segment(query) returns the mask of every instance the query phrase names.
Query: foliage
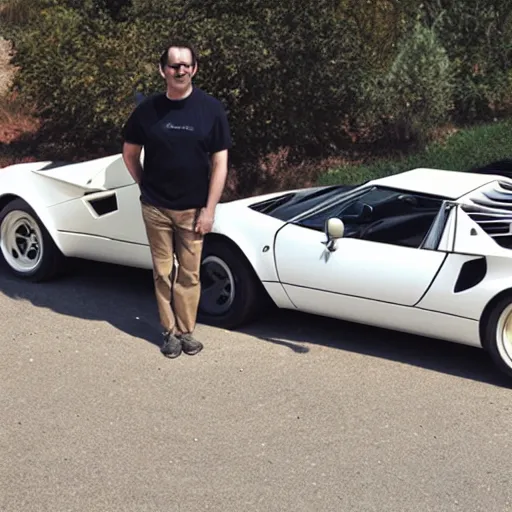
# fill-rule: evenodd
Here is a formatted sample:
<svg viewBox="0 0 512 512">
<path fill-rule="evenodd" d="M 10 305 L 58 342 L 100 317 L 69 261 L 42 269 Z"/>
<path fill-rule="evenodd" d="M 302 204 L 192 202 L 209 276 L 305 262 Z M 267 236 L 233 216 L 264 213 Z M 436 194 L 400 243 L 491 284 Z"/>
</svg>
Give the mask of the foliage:
<svg viewBox="0 0 512 512">
<path fill-rule="evenodd" d="M 129 113 L 128 106 L 132 99 L 132 89 L 129 83 L 132 63 L 138 60 L 137 48 L 129 43 L 131 39 L 130 27 L 116 23 L 109 17 L 98 11 L 95 17 L 87 16 L 78 10 L 61 6 L 53 6 L 40 9 L 37 25 L 26 26 L 16 40 L 16 55 L 13 62 L 22 68 L 15 81 L 19 92 L 27 102 L 39 105 L 39 114 L 46 123 L 47 135 L 59 139 L 64 143 L 73 143 L 87 146 L 92 152 L 100 148 L 107 151 L 117 149 L 115 143 L 109 142 L 118 131 L 119 112 Z"/>
<path fill-rule="evenodd" d="M 162 11 L 159 3 L 151 2 L 152 9 L 147 9 L 148 1 L 134 0 L 134 16 L 130 23 L 148 24 L 145 40 L 151 42 L 148 49 L 154 61 L 166 42 L 160 35 L 166 32 L 172 16 L 173 34 L 187 38 L 194 42 L 200 53 L 200 69 L 196 79 L 196 84 L 221 99 L 228 109 L 236 146 L 233 153 L 235 159 L 253 159 L 283 147 L 292 147 L 296 153 L 309 153 L 334 147 L 344 141 L 341 125 L 342 117 L 355 100 L 361 77 L 364 70 L 349 21 L 336 19 L 334 15 L 337 2 L 325 0 L 305 5 L 297 0 L 285 0 L 281 2 L 243 0 L 235 4 L 231 1 L 175 3 L 165 11 L 169 16 L 157 16 Z M 145 82 L 146 92 L 162 88 L 160 80 L 156 75 Z"/>
<path fill-rule="evenodd" d="M 124 22 L 117 22 L 106 12 L 94 7 L 94 0 L 87 0 L 79 10 L 75 1 L 44 0 L 38 25 L 18 36 L 16 61 L 24 68 L 18 79 L 19 92 L 41 105 L 41 114 L 53 131 L 68 141 L 82 141 L 95 147 L 98 141 L 119 144 L 119 129 L 133 106 L 132 95 L 135 87 L 147 95 L 163 89 L 157 66 L 158 57 L 167 42 L 163 35 L 173 26 L 173 35 L 193 40 L 200 53 L 200 70 L 195 83 L 222 100 L 228 108 L 235 144 L 232 154 L 234 161 L 255 160 L 282 147 L 290 147 L 294 156 L 335 150 L 345 140 L 342 125 L 343 114 L 355 103 L 364 69 L 349 21 L 336 19 L 334 14 L 337 3 L 327 0 L 305 6 L 299 0 L 285 0 L 276 6 L 274 2 L 239 2 L 233 11 L 231 2 L 166 2 L 134 0 Z"/>
<path fill-rule="evenodd" d="M 509 113 L 512 100 L 512 3 L 508 0 L 495 0 L 491 2 L 482 2 L 478 0 L 433 0 L 426 3 L 426 19 L 430 24 L 435 20 L 442 44 L 447 49 L 448 55 L 453 64 L 456 84 L 454 95 L 456 117 L 463 120 L 486 119 L 492 118 L 501 113 Z"/>
<path fill-rule="evenodd" d="M 0 32 L 3 37 L 9 39 L 15 37 L 18 28 L 20 28 L 36 22 L 39 5 L 37 0 L 0 0 Z"/>
<path fill-rule="evenodd" d="M 342 183 L 358 183 L 401 172 L 418 167 L 427 167 L 458 171 L 464 171 L 496 161 L 510 159 L 512 154 L 512 139 L 510 135 L 512 128 L 512 119 L 495 122 L 461 130 L 449 137 L 447 141 L 433 143 L 424 150 L 405 157 L 393 159 L 380 159 L 372 163 L 361 165 L 338 167 L 324 170 L 318 180 L 317 184 L 326 185 Z"/>
<path fill-rule="evenodd" d="M 303 162 L 351 152 L 426 144 L 431 134 L 447 120 L 480 120 L 506 113 L 512 103 L 512 24 L 510 0 L 494 0 L 486 3 L 476 0 L 377 0 L 368 3 L 355 0 L 320 0 L 311 3 L 298 0 L 49 0 L 0 0 L 0 27 L 15 42 L 14 64 L 20 68 L 14 88 L 26 104 L 35 104 L 43 122 L 41 136 L 56 149 L 72 147 L 77 159 L 121 150 L 120 128 L 134 107 L 135 90 L 147 95 L 163 90 L 164 84 L 158 72 L 158 57 L 172 38 L 189 38 L 198 49 L 200 58 L 196 84 L 222 101 L 227 109 L 234 140 L 231 161 L 236 170 L 236 187 L 242 192 L 280 186 L 278 176 L 288 183 L 292 179 L 288 169 L 295 169 L 297 184 L 315 174 Z"/>
<path fill-rule="evenodd" d="M 381 119 L 385 123 L 387 136 L 400 142 L 416 141 L 422 143 L 428 140 L 433 129 L 446 120 L 452 105 L 452 81 L 450 63 L 445 50 L 440 44 L 434 29 L 417 22 L 413 29 L 398 46 L 398 52 L 385 75 L 377 81 L 372 91 L 374 103 L 380 107 Z"/>
</svg>

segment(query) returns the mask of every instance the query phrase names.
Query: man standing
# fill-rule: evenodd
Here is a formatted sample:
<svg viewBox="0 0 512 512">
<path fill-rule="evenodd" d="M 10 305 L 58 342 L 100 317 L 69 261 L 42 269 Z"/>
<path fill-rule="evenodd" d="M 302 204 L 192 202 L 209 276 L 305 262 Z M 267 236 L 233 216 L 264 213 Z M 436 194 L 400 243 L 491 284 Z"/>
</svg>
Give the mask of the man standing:
<svg viewBox="0 0 512 512">
<path fill-rule="evenodd" d="M 170 45 L 161 55 L 159 66 L 160 73 L 167 83 L 166 92 L 151 96 L 136 107 L 123 128 L 123 159 L 130 173 L 140 187 L 142 212 L 152 256 L 156 299 L 161 323 L 164 330 L 161 352 L 169 358 L 178 357 L 182 351 L 191 355 L 199 352 L 204 346 L 192 336 L 195 326 L 200 293 L 200 265 L 204 235 L 211 231 L 216 207 L 222 195 L 227 175 L 228 150 L 231 146 L 231 137 L 225 110 L 219 101 L 193 85 L 192 80 L 198 68 L 196 53 L 190 45 L 176 42 Z M 175 279 L 171 276 L 174 272 L 174 256 L 178 263 Z M 144 161 L 142 167 L 139 159 L 144 147 Z"/>
</svg>

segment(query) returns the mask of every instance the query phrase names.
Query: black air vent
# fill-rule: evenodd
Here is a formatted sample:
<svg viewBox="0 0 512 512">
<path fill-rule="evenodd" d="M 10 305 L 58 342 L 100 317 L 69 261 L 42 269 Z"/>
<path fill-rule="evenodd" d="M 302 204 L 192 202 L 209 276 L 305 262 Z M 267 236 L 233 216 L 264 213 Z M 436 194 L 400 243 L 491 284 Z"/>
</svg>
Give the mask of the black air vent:
<svg viewBox="0 0 512 512">
<path fill-rule="evenodd" d="M 487 266 L 486 257 L 480 258 L 465 262 L 462 266 L 454 288 L 454 292 L 457 293 L 467 290 L 479 284 L 485 277 L 487 270 Z"/>
<path fill-rule="evenodd" d="M 89 203 L 96 213 L 96 214 L 100 216 L 116 211 L 118 208 L 116 195 L 112 193 L 112 195 L 105 197 L 89 200 Z"/>
</svg>

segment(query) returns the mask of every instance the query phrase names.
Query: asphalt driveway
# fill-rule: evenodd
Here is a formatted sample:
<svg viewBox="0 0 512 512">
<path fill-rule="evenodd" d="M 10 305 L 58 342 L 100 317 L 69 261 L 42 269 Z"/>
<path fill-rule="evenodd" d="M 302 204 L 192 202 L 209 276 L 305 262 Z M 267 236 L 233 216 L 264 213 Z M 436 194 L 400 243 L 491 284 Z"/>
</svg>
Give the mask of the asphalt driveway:
<svg viewBox="0 0 512 512">
<path fill-rule="evenodd" d="M 0 510 L 5 512 L 188 511 L 317 511 L 428 511 L 512 511 L 512 465 L 511 461 L 512 389 L 481 350 L 287 311 L 267 317 L 238 333 L 199 325 L 197 333 L 206 345 L 200 355 L 169 360 L 160 356 L 156 314 L 149 272 L 77 262 L 72 275 L 52 283 L 33 285 L 19 282 L 8 275 L 4 265 L 0 265 L 0 391 Z"/>
</svg>

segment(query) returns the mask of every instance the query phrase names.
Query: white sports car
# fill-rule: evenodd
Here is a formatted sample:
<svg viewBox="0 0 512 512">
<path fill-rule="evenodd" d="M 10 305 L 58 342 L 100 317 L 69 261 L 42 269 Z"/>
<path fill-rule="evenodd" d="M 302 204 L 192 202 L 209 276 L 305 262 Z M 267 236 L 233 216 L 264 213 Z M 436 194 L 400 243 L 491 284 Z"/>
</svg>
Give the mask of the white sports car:
<svg viewBox="0 0 512 512">
<path fill-rule="evenodd" d="M 248 198 L 218 205 L 213 232 L 206 237 L 201 275 L 202 287 L 199 320 L 231 329 L 251 319 L 267 301 L 281 307 L 472 345 L 487 350 L 498 368 L 512 377 L 512 179 L 500 175 L 467 173 L 421 168 L 354 186 L 317 187 Z M 61 268 L 63 257 L 75 257 L 150 269 L 152 264 L 139 204 L 139 191 L 119 155 L 73 164 L 46 162 L 17 164 L 0 170 L 0 244 L 2 254 L 14 275 L 37 281 L 50 278 Z"/>
</svg>

